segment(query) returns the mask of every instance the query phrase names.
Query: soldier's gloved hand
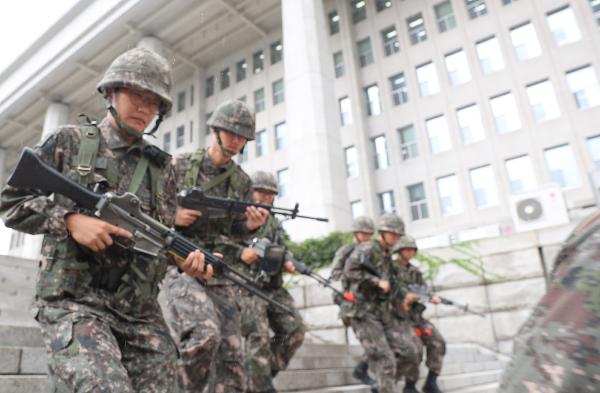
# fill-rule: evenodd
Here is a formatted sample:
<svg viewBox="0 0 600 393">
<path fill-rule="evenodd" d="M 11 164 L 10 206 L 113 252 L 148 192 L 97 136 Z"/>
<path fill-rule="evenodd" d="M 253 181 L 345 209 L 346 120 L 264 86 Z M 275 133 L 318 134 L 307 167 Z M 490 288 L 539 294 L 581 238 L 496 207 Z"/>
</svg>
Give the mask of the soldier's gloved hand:
<svg viewBox="0 0 600 393">
<path fill-rule="evenodd" d="M 294 265 L 291 261 L 288 260 L 284 262 L 284 269 L 289 273 L 296 273 L 297 270 L 296 269 Z"/>
<path fill-rule="evenodd" d="M 379 280 L 378 285 L 381 290 L 382 290 L 384 294 L 387 294 L 390 290 L 390 285 L 389 281 L 385 280 Z"/>
<path fill-rule="evenodd" d="M 183 227 L 187 227 L 191 225 L 201 216 L 202 216 L 202 212 L 200 211 L 184 208 L 178 207 L 176 211 L 175 225 Z"/>
<path fill-rule="evenodd" d="M 431 299 L 431 303 L 436 305 L 441 303 L 441 299 L 438 295 L 434 295 Z"/>
<path fill-rule="evenodd" d="M 248 229 L 252 231 L 258 228 L 266 223 L 269 213 L 266 209 L 262 208 L 258 208 L 254 206 L 250 206 L 246 208 L 246 225 Z"/>
<path fill-rule="evenodd" d="M 241 253 L 240 258 L 244 263 L 249 265 L 257 261 L 258 259 L 257 253 L 255 248 L 244 248 Z"/>
<path fill-rule="evenodd" d="M 113 244 L 113 239 L 111 235 L 119 236 L 131 239 L 132 235 L 129 231 L 96 218 L 77 213 L 72 213 L 65 216 L 65 225 L 71 236 L 76 242 L 88 248 L 94 252 L 98 252 L 102 251 Z"/>
<path fill-rule="evenodd" d="M 203 253 L 198 250 L 195 250 L 188 255 L 185 260 L 180 259 L 176 257 L 176 261 L 180 269 L 184 271 L 187 274 L 195 278 L 200 278 L 204 280 L 209 280 L 213 275 L 213 267 L 210 265 L 205 265 L 205 257 Z"/>
</svg>

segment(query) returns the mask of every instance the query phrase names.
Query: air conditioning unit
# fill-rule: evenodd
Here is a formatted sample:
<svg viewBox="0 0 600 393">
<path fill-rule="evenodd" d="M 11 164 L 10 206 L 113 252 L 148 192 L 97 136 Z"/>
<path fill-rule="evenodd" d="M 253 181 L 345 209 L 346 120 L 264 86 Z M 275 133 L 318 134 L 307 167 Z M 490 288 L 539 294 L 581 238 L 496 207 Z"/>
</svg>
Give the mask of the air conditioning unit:
<svg viewBox="0 0 600 393">
<path fill-rule="evenodd" d="M 511 213 L 516 232 L 522 232 L 536 230 L 548 227 L 561 225 L 569 223 L 569 217 L 565 205 L 562 192 L 558 186 L 552 185 L 510 196 Z"/>
</svg>

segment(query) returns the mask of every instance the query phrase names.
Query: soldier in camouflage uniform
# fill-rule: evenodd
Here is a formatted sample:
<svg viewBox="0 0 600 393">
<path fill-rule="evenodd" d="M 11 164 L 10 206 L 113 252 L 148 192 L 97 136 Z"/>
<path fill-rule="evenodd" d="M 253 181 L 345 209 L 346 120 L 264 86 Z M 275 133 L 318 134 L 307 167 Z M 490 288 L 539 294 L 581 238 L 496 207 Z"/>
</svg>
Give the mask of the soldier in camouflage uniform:
<svg viewBox="0 0 600 393">
<path fill-rule="evenodd" d="M 170 336 L 157 301 L 158 284 L 165 274 L 169 260 L 165 258 L 156 259 L 121 246 L 132 236 L 129 232 L 93 217 L 93 212 L 78 208 L 67 198 L 55 194 L 53 198 L 32 190 L 21 190 L 6 186 L 1 193 L 0 212 L 7 226 L 31 234 L 44 234 L 36 293 L 37 317 L 48 354 L 50 376 L 56 392 L 170 392 L 176 384 L 176 347 Z M 171 226 L 175 215 L 175 182 L 167 154 L 147 144 L 141 134 L 156 116 L 156 124 L 171 107 L 170 88 L 170 67 L 166 60 L 146 49 L 136 48 L 121 55 L 112 63 L 98 86 L 106 101 L 108 113 L 98 126 L 62 126 L 35 149 L 42 160 L 89 189 L 120 194 L 129 191 L 140 197 L 142 211 Z M 178 263 L 180 268 L 197 277 L 203 275 L 204 257 L 197 251 Z M 86 140 L 97 143 L 85 147 Z"/>
<path fill-rule="evenodd" d="M 420 302 L 415 302 L 407 309 L 408 316 L 427 351 L 426 365 L 429 371 L 426 381 L 423 387 L 423 393 L 441 393 L 437 383 L 437 378 L 441 372 L 444 356 L 446 352 L 446 343 L 439 331 L 432 323 L 423 317 L 423 313 L 426 308 L 426 306 Z M 392 248 L 392 253 L 398 258 L 394 260 L 397 279 L 407 285 L 412 284 L 427 286 L 422 274 L 417 267 L 409 263 L 415 256 L 418 250 L 415 239 L 408 235 L 404 235 Z M 405 373 L 406 384 L 414 386 L 419 378 L 419 363 L 411 366 Z M 434 296 L 430 301 L 434 304 L 439 304 L 441 301 L 438 296 Z M 397 317 L 401 318 L 406 318 L 406 313 L 402 309 Z"/>
<path fill-rule="evenodd" d="M 273 383 L 273 378 L 280 370 L 284 370 L 296 351 L 302 344 L 306 329 L 301 317 L 297 311 L 292 315 L 258 298 L 246 294 L 242 299 L 242 328 L 246 343 L 246 365 L 248 386 L 247 393 L 265 393 L 276 392 Z M 260 266 L 256 263 L 253 267 L 254 274 L 257 278 L 263 292 L 275 300 L 286 305 L 291 309 L 295 308 L 293 298 L 283 286 L 282 270 L 272 275 L 263 275 L 259 270 Z M 256 203 L 272 205 L 278 192 L 276 179 L 272 174 L 262 171 L 258 171 L 252 175 L 253 198 Z M 267 221 L 253 237 L 258 238 L 268 238 L 272 244 L 283 245 L 284 232 L 278 219 L 271 214 Z M 286 261 L 281 268 L 290 273 L 295 273 L 295 268 L 291 261 Z M 269 329 L 273 331 L 273 337 L 270 337 Z"/>
<path fill-rule="evenodd" d="M 356 302 L 344 310 L 345 317 L 350 318 L 351 325 L 366 353 L 370 369 L 376 373 L 378 390 L 382 393 L 392 393 L 398 377 L 397 370 L 402 370 L 420 360 L 422 346 L 414 330 L 408 321 L 394 318 L 392 312 L 394 304 L 398 302 L 409 304 L 416 300 L 416 296 L 403 288 L 391 285 L 394 275 L 390 251 L 392 247 L 404 233 L 404 224 L 398 215 L 389 213 L 381 216 L 378 226 L 378 234 L 375 240 L 357 245 L 345 264 L 344 279 L 348 281 L 350 292 L 356 296 Z M 368 264 L 372 269 L 365 269 Z M 414 392 L 409 390 L 405 388 L 405 392 Z"/>
<path fill-rule="evenodd" d="M 572 393 L 597 392 L 600 380 L 600 292 L 600 212 L 597 212 L 581 222 L 564 244 L 555 261 L 549 288 L 518 333 L 513 358 L 503 376 L 499 393 Z"/>
<path fill-rule="evenodd" d="M 181 357 L 180 364 L 180 381 L 185 392 L 201 392 L 208 383 L 212 365 L 214 364 L 214 374 L 210 379 L 210 391 L 221 393 L 228 392 L 243 392 L 245 383 L 241 337 L 241 319 L 237 293 L 230 281 L 216 277 L 204 286 L 175 270 L 170 268 L 163 287 L 166 291 L 170 313 L 170 323 L 175 332 Z M 227 101 L 217 107 L 207 123 L 211 130 L 212 140 L 210 147 L 179 157 L 175 162 L 178 190 L 199 186 L 208 195 L 249 201 L 252 197 L 251 179 L 232 159 L 255 135 L 255 116 L 242 101 Z M 255 262 L 257 257 L 254 249 L 240 249 L 237 243 L 247 239 L 266 221 L 268 214 L 267 210 L 249 207 L 244 214 L 207 209 L 202 212 L 181 208 L 177 210 L 176 223 L 183 234 L 205 247 L 223 254 L 225 262 L 232 263 L 240 260 L 249 264 Z"/>
</svg>

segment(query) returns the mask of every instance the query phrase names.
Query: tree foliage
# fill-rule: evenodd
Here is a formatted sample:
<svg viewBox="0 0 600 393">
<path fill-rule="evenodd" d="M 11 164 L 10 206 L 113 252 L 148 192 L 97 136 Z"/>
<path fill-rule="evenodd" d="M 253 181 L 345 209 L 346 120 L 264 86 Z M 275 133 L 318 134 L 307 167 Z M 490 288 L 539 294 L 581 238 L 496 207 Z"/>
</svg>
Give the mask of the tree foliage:
<svg viewBox="0 0 600 393">
<path fill-rule="evenodd" d="M 344 245 L 352 242 L 352 236 L 351 232 L 334 231 L 323 237 L 317 238 L 310 238 L 300 242 L 295 242 L 288 239 L 286 243 L 289 249 L 293 254 L 295 258 L 301 261 L 306 265 L 314 269 L 323 267 L 330 264 L 337 249 Z"/>
</svg>

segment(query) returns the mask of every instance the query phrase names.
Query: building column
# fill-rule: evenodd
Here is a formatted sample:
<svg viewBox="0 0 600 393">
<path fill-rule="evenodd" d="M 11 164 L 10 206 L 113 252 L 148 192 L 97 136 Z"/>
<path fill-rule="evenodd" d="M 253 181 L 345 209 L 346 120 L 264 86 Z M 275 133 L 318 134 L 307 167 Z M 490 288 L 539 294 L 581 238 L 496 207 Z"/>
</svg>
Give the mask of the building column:
<svg viewBox="0 0 600 393">
<path fill-rule="evenodd" d="M 43 141 L 47 136 L 56 130 L 58 126 L 68 124 L 69 116 L 70 112 L 69 108 L 66 104 L 59 102 L 51 102 L 48 106 L 45 117 L 43 126 L 42 137 Z"/>
<path fill-rule="evenodd" d="M 137 47 L 145 48 L 151 50 L 160 55 L 166 59 L 168 59 L 168 50 L 164 44 L 161 40 L 155 37 L 151 36 L 146 36 L 141 38 L 137 45 Z"/>
<path fill-rule="evenodd" d="M 325 216 L 331 220 L 328 224 L 298 219 L 285 226 L 296 240 L 323 235 L 335 229 L 350 228 L 350 211 L 345 172 L 344 156 L 342 147 L 334 88 L 333 61 L 329 46 L 322 0 L 282 0 L 282 24 L 284 48 L 284 72 L 287 129 L 290 137 L 289 173 L 288 196 L 283 198 L 286 203 L 300 203 L 301 214 Z"/>
</svg>

